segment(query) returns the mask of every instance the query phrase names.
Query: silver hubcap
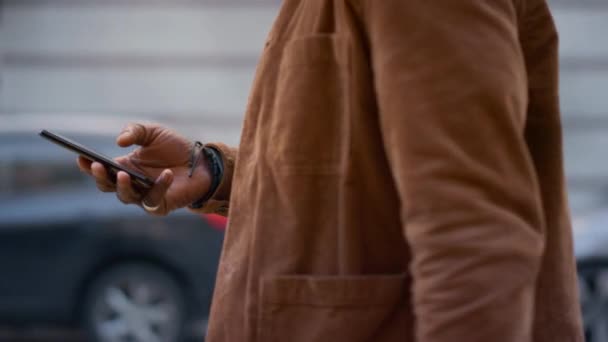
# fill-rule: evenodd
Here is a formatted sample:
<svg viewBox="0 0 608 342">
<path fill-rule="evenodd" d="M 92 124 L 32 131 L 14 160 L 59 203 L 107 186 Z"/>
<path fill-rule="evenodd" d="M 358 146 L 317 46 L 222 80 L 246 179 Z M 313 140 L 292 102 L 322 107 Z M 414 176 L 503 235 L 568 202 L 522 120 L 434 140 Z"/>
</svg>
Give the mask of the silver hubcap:
<svg viewBox="0 0 608 342">
<path fill-rule="evenodd" d="M 140 280 L 131 279 L 118 284 L 113 284 L 106 288 L 104 295 L 99 298 L 95 306 L 94 319 L 94 324 L 99 335 L 104 342 L 163 342 L 174 341 L 178 332 L 180 319 L 177 305 L 169 290 Z"/>
<path fill-rule="evenodd" d="M 608 342 L 608 271 L 604 271 L 600 270 L 589 275 L 583 279 L 579 278 L 579 288 L 582 305 L 583 317 L 586 333 L 590 339 L 590 342 Z"/>
</svg>

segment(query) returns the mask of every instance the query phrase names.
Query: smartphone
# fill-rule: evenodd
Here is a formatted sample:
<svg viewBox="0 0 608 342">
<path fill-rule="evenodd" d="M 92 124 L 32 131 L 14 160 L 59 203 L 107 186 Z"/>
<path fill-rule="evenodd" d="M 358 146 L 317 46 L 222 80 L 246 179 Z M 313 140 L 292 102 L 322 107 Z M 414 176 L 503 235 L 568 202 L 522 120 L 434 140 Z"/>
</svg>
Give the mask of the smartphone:
<svg viewBox="0 0 608 342">
<path fill-rule="evenodd" d="M 144 192 L 151 188 L 154 185 L 154 181 L 140 173 L 128 169 L 118 164 L 110 158 L 61 135 L 44 130 L 43 130 L 39 134 L 43 137 L 58 145 L 74 152 L 89 160 L 101 163 L 107 170 L 112 181 L 116 183 L 116 175 L 118 171 L 123 171 L 130 175 L 133 186 L 138 190 Z"/>
</svg>

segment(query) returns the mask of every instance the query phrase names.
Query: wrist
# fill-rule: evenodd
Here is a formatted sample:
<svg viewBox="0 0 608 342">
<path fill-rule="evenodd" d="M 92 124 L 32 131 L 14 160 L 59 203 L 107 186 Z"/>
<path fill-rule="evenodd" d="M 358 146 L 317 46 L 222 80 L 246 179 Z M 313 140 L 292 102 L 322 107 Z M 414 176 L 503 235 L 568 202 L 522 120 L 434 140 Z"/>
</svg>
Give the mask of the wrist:
<svg viewBox="0 0 608 342">
<path fill-rule="evenodd" d="M 198 164 L 193 170 L 193 174 L 189 183 L 190 195 L 188 196 L 189 200 L 187 206 L 205 196 L 209 190 L 211 186 L 211 172 L 208 166 L 207 162 L 204 157 L 200 157 Z"/>
</svg>

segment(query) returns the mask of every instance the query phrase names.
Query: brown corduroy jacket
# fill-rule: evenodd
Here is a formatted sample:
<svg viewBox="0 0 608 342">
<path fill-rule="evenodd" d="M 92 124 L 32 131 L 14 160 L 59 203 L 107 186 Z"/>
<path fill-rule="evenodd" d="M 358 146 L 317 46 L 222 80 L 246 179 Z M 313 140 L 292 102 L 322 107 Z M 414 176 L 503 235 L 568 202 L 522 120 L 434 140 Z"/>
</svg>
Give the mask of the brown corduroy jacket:
<svg viewBox="0 0 608 342">
<path fill-rule="evenodd" d="M 203 211 L 230 213 L 209 325 L 208 342 L 414 341 L 423 342 L 581 342 L 582 338 L 570 226 L 564 182 L 558 96 L 557 35 L 545 0 L 285 0 L 260 60 L 250 99 L 238 151 L 217 143 L 227 166 L 221 186 Z"/>
</svg>

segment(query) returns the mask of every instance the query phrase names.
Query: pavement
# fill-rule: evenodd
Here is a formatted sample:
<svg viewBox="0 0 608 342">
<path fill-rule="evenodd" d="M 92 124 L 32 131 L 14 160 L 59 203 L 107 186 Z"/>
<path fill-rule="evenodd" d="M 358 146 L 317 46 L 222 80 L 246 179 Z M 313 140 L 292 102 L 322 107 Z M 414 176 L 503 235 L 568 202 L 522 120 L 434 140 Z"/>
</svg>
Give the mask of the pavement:
<svg viewBox="0 0 608 342">
<path fill-rule="evenodd" d="M 12 328 L 0 328 L 0 342 L 85 342 L 86 340 L 82 332 L 63 329 L 43 328 L 30 328 L 17 330 Z"/>
<path fill-rule="evenodd" d="M 52 328 L 32 328 L 16 329 L 9 327 L 4 327 L 0 326 L 0 342 L 87 342 L 83 333 L 77 330 L 71 330 Z M 203 337 L 193 337 L 184 342 L 203 342 Z"/>
</svg>

